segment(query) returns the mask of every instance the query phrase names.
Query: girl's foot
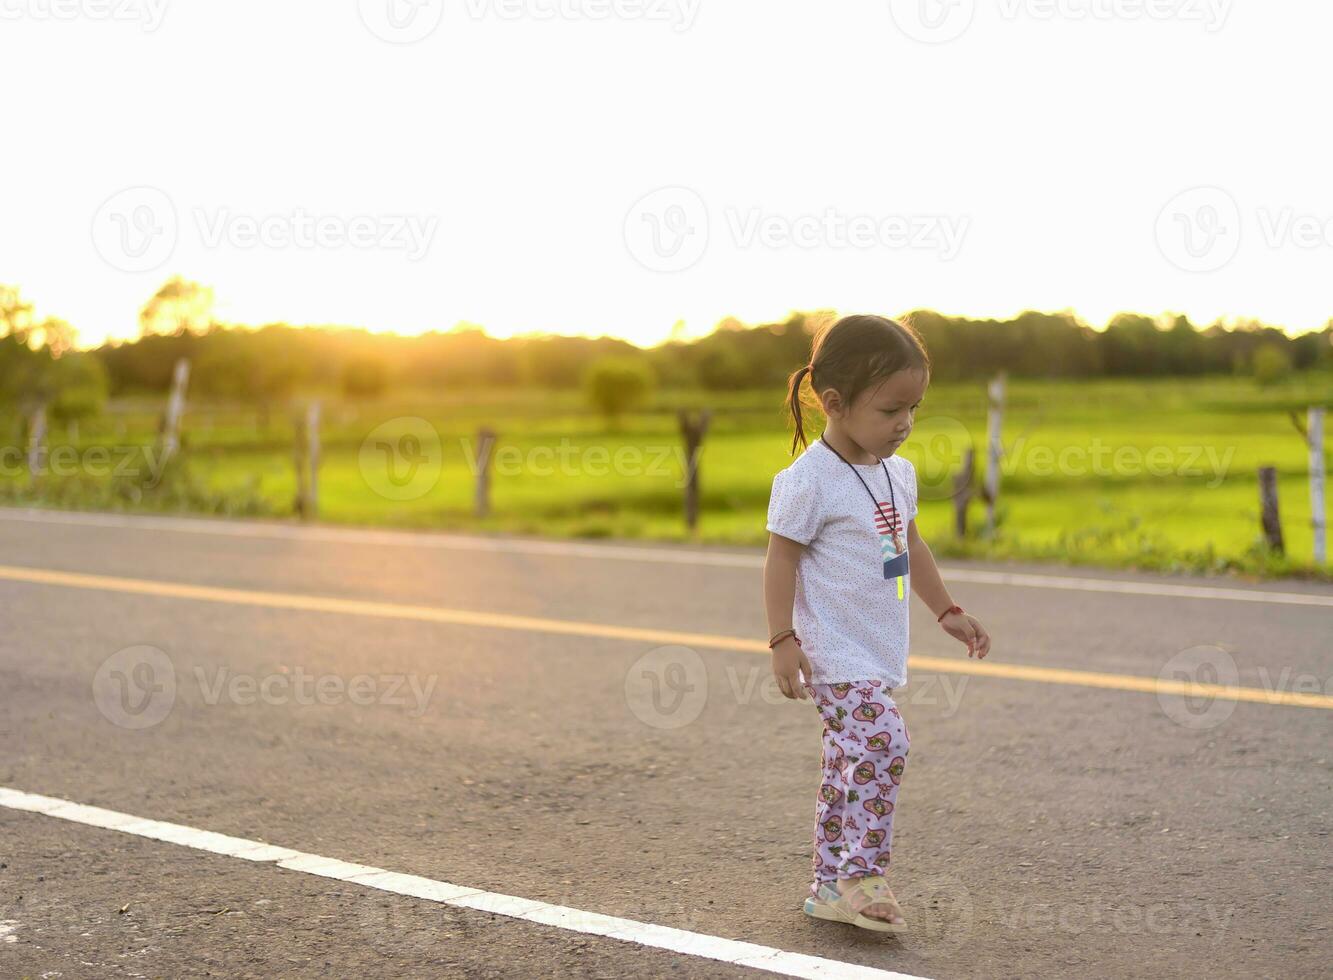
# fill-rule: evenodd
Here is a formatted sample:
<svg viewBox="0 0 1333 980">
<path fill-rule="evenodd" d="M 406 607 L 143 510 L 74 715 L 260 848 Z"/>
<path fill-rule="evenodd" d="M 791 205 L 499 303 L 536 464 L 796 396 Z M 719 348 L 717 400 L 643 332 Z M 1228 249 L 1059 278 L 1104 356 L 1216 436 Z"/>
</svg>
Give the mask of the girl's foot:
<svg viewBox="0 0 1333 980">
<path fill-rule="evenodd" d="M 836 880 L 835 885 L 839 893 L 844 894 L 864 879 L 869 879 L 864 883 L 873 889 L 870 893 L 875 897 L 868 903 L 858 908 L 859 913 L 864 916 L 897 925 L 905 924 L 905 919 L 884 875 L 877 874 Z"/>
</svg>

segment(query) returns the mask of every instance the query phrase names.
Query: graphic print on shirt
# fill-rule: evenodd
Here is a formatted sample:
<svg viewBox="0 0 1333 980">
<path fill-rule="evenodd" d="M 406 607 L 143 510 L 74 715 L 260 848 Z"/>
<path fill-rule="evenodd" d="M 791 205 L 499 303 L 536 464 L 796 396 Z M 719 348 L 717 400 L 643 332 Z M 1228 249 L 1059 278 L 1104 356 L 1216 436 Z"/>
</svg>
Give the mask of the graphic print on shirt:
<svg viewBox="0 0 1333 980">
<path fill-rule="evenodd" d="M 907 575 L 909 568 L 909 560 L 906 542 L 906 534 L 902 516 L 891 503 L 881 501 L 876 509 L 874 517 L 876 528 L 880 536 L 884 579 L 899 578 L 899 590 L 901 599 L 901 577 Z M 894 539 L 895 533 L 902 544 L 901 552 Z"/>
</svg>

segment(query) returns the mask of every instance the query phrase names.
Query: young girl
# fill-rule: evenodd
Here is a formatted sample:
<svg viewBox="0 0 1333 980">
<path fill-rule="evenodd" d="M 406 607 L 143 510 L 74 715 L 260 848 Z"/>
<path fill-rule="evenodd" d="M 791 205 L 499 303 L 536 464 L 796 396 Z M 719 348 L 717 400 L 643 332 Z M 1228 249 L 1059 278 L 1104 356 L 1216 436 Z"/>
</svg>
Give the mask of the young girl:
<svg viewBox="0 0 1333 980">
<path fill-rule="evenodd" d="M 929 383 L 929 358 L 913 328 L 876 315 L 846 316 L 815 337 L 811 362 L 791 376 L 788 400 L 803 454 L 774 477 L 767 524 L 770 537 L 763 576 L 774 675 L 786 698 L 812 698 L 823 720 L 823 777 L 816 804 L 814 879 L 803 909 L 809 915 L 882 931 L 902 931 L 907 924 L 887 882 L 896 798 L 908 754 L 909 736 L 891 692 L 906 683 L 909 597 L 915 590 L 945 631 L 967 645 L 969 656 L 986 657 L 991 640 L 979 621 L 955 605 L 915 522 L 918 492 L 914 465 L 896 454 L 911 431 L 915 412 Z M 814 445 L 805 444 L 800 384 L 807 372 L 828 423 Z"/>
</svg>

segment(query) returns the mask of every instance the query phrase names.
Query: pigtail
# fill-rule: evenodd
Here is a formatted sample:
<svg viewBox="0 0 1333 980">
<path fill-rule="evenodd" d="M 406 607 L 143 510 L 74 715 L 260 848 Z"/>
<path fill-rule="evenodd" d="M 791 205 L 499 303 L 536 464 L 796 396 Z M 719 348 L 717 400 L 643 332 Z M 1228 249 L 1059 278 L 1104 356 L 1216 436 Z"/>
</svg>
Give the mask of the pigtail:
<svg viewBox="0 0 1333 980">
<path fill-rule="evenodd" d="M 803 378 L 812 371 L 811 365 L 807 364 L 792 375 L 789 384 L 788 403 L 793 416 L 795 428 L 791 453 L 795 453 L 798 439 L 803 447 L 808 446 L 803 426 L 803 416 L 800 392 L 800 388 Z"/>
</svg>

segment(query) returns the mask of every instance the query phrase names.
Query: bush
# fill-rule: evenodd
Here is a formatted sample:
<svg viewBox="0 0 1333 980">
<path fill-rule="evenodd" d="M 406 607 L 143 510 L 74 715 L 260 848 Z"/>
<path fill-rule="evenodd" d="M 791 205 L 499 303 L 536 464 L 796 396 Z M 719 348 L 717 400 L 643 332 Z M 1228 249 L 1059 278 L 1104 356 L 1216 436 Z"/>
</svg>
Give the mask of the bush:
<svg viewBox="0 0 1333 980">
<path fill-rule="evenodd" d="M 704 354 L 699 363 L 699 379 L 704 388 L 711 390 L 735 390 L 749 387 L 751 383 L 751 367 L 742 355 L 730 347 L 718 344 L 714 346 Z"/>
<path fill-rule="evenodd" d="M 349 361 L 343 370 L 342 381 L 343 390 L 346 396 L 353 399 L 362 398 L 373 398 L 381 396 L 387 387 L 387 370 L 383 362 L 374 359 L 361 357 Z"/>
<path fill-rule="evenodd" d="M 109 385 L 108 373 L 98 356 L 92 353 L 68 353 L 53 362 L 56 392 L 51 408 L 52 416 L 59 421 L 66 422 L 99 415 L 104 408 L 107 400 Z"/>
<path fill-rule="evenodd" d="M 1255 379 L 1260 385 L 1267 386 L 1282 380 L 1290 375 L 1292 367 L 1290 355 L 1284 348 L 1272 343 L 1265 343 L 1257 347 L 1252 358 L 1252 372 Z"/>
<path fill-rule="evenodd" d="M 656 379 L 651 367 L 643 360 L 613 356 L 600 358 L 590 364 L 584 375 L 583 385 L 590 402 L 610 423 L 614 423 L 624 412 L 647 401 L 655 387 Z"/>
</svg>

